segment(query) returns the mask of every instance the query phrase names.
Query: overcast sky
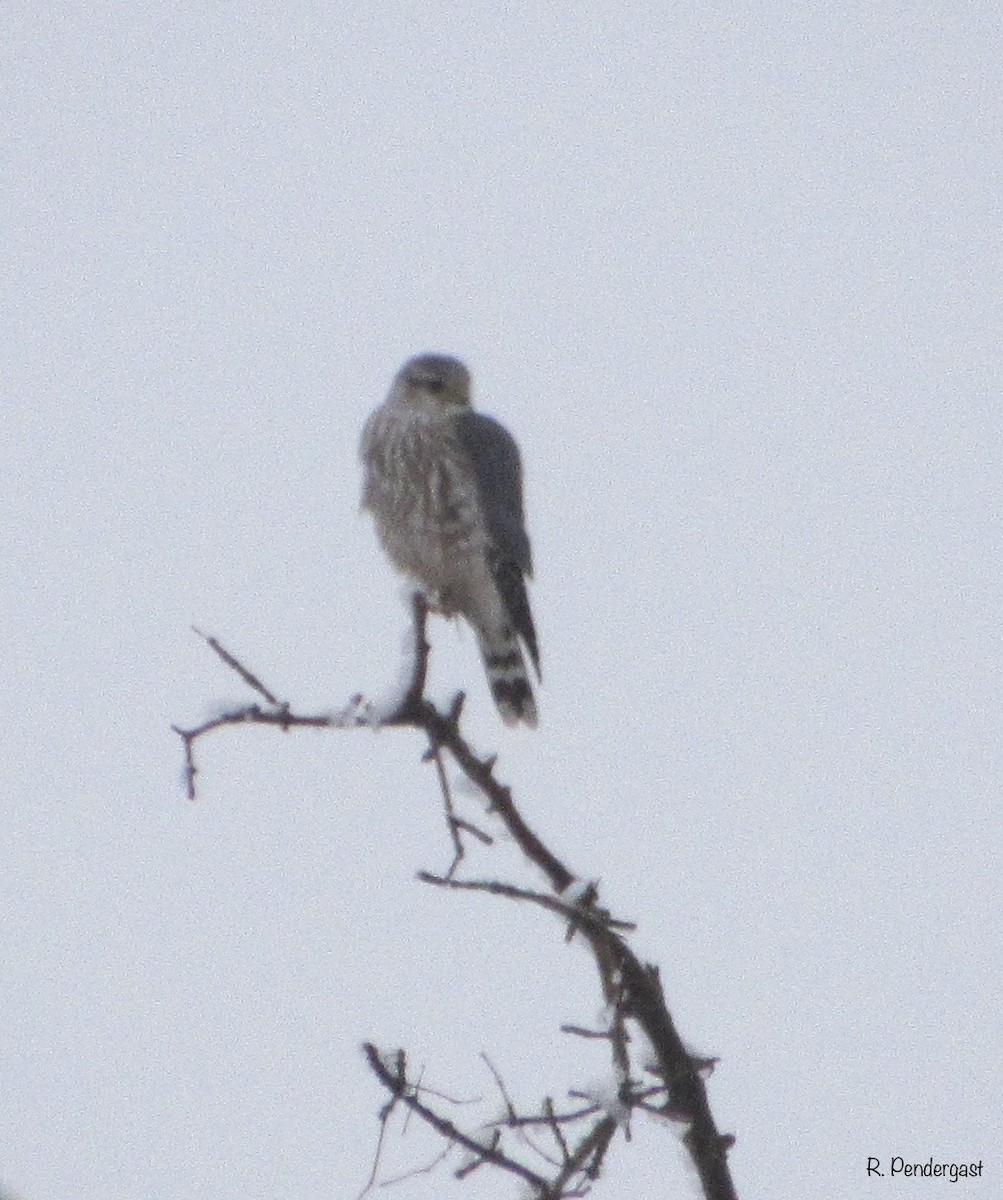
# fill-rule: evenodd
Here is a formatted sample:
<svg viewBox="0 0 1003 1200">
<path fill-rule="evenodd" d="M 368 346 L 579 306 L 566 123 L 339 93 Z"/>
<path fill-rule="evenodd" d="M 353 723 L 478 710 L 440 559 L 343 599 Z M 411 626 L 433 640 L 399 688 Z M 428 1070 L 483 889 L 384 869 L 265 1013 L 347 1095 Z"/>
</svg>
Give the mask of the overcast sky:
<svg viewBox="0 0 1003 1200">
<path fill-rule="evenodd" d="M 487 1052 L 521 1105 L 602 1080 L 602 1053 L 557 1031 L 599 1021 L 601 1000 L 585 951 L 544 916 L 487 897 L 444 895 L 414 881 L 450 861 L 435 778 L 416 734 L 221 732 L 200 748 L 199 802 L 185 801 L 174 722 L 192 723 L 246 692 L 189 630 L 196 623 L 304 712 L 383 692 L 397 674 L 406 604 L 358 506 L 357 432 L 405 357 L 424 349 L 458 353 L 472 367 L 476 402 L 511 428 L 523 448 L 544 676 L 537 732 L 504 730 L 493 710 L 470 633 L 435 624 L 432 694 L 469 691 L 466 727 L 544 838 L 638 930 L 634 945 L 659 968 L 679 1031 L 696 1053 L 721 1057 L 708 1089 L 743 1200 L 1001 1195 L 1001 667 L 1001 20 L 996 3 L 540 3 L 49 2 L 0 8 L 3 438 L 0 444 L 3 709 L 0 725 L 0 1184 L 20 1200 L 354 1200 L 369 1175 L 383 1096 L 358 1050 L 363 1039 L 407 1049 L 432 1088 L 485 1102 L 454 1114 L 473 1123 L 499 1106 L 479 1052 Z M 675 1127 L 639 1122 L 594 1190 L 600 1200 L 695 1194 Z M 867 1179 L 867 1158 L 985 1162 L 981 1181 Z M 446 1167 L 395 1189 L 400 1197 L 512 1197 L 516 1185 L 484 1170 L 457 1184 Z M 386 1143 L 386 1176 L 429 1162 L 437 1145 L 414 1126 Z M 471 874 L 534 881 L 504 848 L 471 863 Z"/>
</svg>

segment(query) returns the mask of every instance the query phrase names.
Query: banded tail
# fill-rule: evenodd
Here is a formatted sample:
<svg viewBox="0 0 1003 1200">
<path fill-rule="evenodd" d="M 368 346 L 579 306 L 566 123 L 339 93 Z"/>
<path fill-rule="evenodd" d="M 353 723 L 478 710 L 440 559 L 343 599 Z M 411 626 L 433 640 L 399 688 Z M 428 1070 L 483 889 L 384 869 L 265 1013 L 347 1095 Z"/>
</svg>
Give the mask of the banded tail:
<svg viewBox="0 0 1003 1200">
<path fill-rule="evenodd" d="M 538 714 L 521 646 L 513 630 L 507 627 L 494 637 L 478 630 L 478 641 L 492 695 L 504 723 L 509 726 L 522 722 L 533 729 L 538 725 Z"/>
</svg>

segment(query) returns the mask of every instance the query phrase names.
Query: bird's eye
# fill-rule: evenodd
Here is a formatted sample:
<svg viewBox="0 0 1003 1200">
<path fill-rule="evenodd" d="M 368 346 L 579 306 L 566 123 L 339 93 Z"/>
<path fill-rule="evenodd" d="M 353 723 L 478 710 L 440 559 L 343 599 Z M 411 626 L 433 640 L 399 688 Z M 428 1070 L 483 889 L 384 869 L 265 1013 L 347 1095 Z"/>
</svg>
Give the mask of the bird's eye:
<svg viewBox="0 0 1003 1200">
<path fill-rule="evenodd" d="M 426 389 L 433 393 L 440 393 L 444 387 L 444 381 L 437 379 L 431 379 L 426 382 Z"/>
</svg>

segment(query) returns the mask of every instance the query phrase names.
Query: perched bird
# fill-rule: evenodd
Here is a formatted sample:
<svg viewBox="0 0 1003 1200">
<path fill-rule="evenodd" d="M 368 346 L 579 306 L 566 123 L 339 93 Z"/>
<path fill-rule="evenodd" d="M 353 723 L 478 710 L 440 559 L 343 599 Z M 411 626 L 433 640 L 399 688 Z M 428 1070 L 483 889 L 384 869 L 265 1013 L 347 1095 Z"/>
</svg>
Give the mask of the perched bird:
<svg viewBox="0 0 1003 1200">
<path fill-rule="evenodd" d="M 524 525 L 521 462 L 516 442 L 499 422 L 470 408 L 470 371 L 457 358 L 429 353 L 410 358 L 397 373 L 386 399 L 369 417 L 362 432 L 360 453 L 364 468 L 362 506 L 373 514 L 380 542 L 394 566 L 416 581 L 432 607 L 447 616 L 463 615 L 476 634 L 494 700 L 505 723 L 537 725 L 537 712 L 523 654 L 524 646 L 540 678 L 537 641 L 524 580 L 532 574 L 530 544 Z"/>
</svg>

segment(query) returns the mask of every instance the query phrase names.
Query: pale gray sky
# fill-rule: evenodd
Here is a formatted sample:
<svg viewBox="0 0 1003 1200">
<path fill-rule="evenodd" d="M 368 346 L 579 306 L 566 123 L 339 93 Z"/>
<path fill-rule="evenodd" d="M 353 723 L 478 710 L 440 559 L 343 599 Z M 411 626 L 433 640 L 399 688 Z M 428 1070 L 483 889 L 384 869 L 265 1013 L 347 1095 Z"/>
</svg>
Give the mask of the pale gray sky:
<svg viewBox="0 0 1003 1200">
<path fill-rule="evenodd" d="M 0 11 L 2 332 L 6 400 L 2 460 L 3 687 L 0 870 L 0 1182 L 21 1200 L 354 1199 L 368 1174 L 383 1096 L 362 1062 L 360 1041 L 407 1047 L 431 1084 L 453 1095 L 491 1094 L 484 1049 L 525 1104 L 599 1078 L 602 1058 L 555 1031 L 596 1020 L 600 1000 L 583 952 L 538 914 L 423 889 L 413 872 L 449 863 L 435 780 L 415 735 L 223 733 L 202 748 L 201 801 L 182 799 L 180 747 L 168 728 L 243 692 L 188 628 L 213 632 L 299 708 L 330 707 L 393 678 L 405 609 L 358 506 L 357 431 L 405 356 L 436 348 L 469 361 L 478 401 L 518 435 L 526 463 L 544 677 L 539 731 L 510 733 L 495 718 L 470 636 L 435 627 L 435 694 L 469 689 L 468 732 L 481 750 L 495 749 L 528 819 L 638 932 L 687 1043 L 722 1060 L 709 1088 L 742 1198 L 997 1197 L 1003 1189 L 1000 887 L 1001 667 L 1001 16 L 993 3 L 658 5 L 559 4 L 69 3 Z M 693 1193 L 675 1130 L 639 1124 L 594 1192 L 603 1200 Z M 867 1156 L 985 1162 L 981 1182 L 866 1180 Z M 462 1186 L 442 1172 L 399 1188 L 403 1197 L 513 1196 L 513 1184 L 480 1171 Z M 416 1128 L 387 1147 L 389 1170 L 426 1162 L 432 1145 Z M 473 867 L 497 875 L 513 866 L 506 854 Z"/>
</svg>

